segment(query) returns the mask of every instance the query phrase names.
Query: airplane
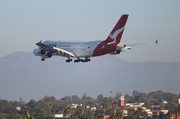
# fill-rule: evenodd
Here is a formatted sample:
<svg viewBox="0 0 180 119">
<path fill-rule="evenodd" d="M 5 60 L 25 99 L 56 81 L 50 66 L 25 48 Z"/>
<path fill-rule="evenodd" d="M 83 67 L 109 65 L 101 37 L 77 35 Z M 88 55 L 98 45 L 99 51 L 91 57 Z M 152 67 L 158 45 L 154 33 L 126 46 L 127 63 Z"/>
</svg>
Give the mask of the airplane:
<svg viewBox="0 0 180 119">
<path fill-rule="evenodd" d="M 122 44 L 120 43 L 122 35 L 124 31 L 127 20 L 129 15 L 127 14 L 123 14 L 120 18 L 119 20 L 106 39 L 104 40 L 81 42 L 83 41 L 79 42 L 55 41 L 49 40 L 42 42 L 42 40 L 35 45 L 40 46 L 36 49 L 34 49 L 34 55 L 39 56 L 41 57 L 41 61 L 45 61 L 46 58 L 50 58 L 53 56 L 60 56 L 69 58 L 65 61 L 67 62 L 71 62 L 72 60 L 72 58 L 76 58 L 74 61 L 75 63 L 80 62 L 89 62 L 91 57 L 101 56 L 106 54 L 115 55 L 119 54 L 123 51 L 127 49 L 131 49 L 131 46 L 135 46 L 139 45 L 150 44 L 155 42 L 153 42 L 145 43 L 130 45 Z M 158 40 L 155 41 L 156 44 L 158 44 Z"/>
</svg>

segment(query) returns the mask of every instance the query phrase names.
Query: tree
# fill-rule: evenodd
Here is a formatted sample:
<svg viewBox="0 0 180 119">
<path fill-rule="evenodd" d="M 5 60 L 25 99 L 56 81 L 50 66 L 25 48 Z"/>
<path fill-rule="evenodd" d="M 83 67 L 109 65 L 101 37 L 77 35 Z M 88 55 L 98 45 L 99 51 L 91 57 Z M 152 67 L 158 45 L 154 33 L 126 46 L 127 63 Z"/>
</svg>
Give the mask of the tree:
<svg viewBox="0 0 180 119">
<path fill-rule="evenodd" d="M 168 93 L 163 93 L 162 97 L 163 95 L 162 99 L 167 101 L 170 102 L 175 102 L 177 100 L 178 96 L 177 94 L 170 93 L 166 92 Z"/>
<path fill-rule="evenodd" d="M 51 116 L 47 116 L 43 119 L 55 119 Z"/>
<path fill-rule="evenodd" d="M 108 101 L 108 105 L 111 107 L 112 107 L 113 101 L 113 99 L 109 99 Z"/>
<path fill-rule="evenodd" d="M 86 105 L 93 106 L 95 106 L 95 100 L 92 98 L 88 96 L 87 98 L 86 96 Z"/>
<path fill-rule="evenodd" d="M 124 116 L 123 112 L 117 112 L 115 115 L 117 119 L 123 119 Z"/>
<path fill-rule="evenodd" d="M 145 111 L 144 110 L 141 114 L 144 118 L 145 119 L 148 115 L 149 114 Z"/>
<path fill-rule="evenodd" d="M 71 96 L 72 103 L 74 103 L 79 104 L 81 102 L 80 98 L 76 95 L 72 95 L 74 96 Z"/>
<path fill-rule="evenodd" d="M 153 108 L 152 107 L 151 103 L 148 101 L 146 102 L 145 103 L 143 106 L 149 109 Z"/>
<path fill-rule="evenodd" d="M 71 107 L 69 106 L 67 106 L 64 110 L 64 114 L 67 115 L 68 119 L 69 118 L 72 111 Z"/>
<path fill-rule="evenodd" d="M 81 100 L 83 103 L 84 105 L 86 102 L 86 93 L 84 93 L 81 99 Z"/>
<path fill-rule="evenodd" d="M 54 96 L 48 97 L 49 96 L 45 96 L 42 100 L 42 105 L 43 105 L 48 108 L 49 112 L 50 116 L 51 114 L 51 112 L 54 104 L 56 100 Z"/>
<path fill-rule="evenodd" d="M 109 112 L 113 114 L 113 105 L 112 105 L 113 103 L 113 99 L 109 99 L 108 102 L 108 106 L 110 110 L 110 107 L 112 111 Z"/>
<path fill-rule="evenodd" d="M 160 111 L 159 114 L 159 116 L 164 116 L 165 115 L 164 112 Z"/>
<path fill-rule="evenodd" d="M 103 96 L 104 95 L 100 94 L 97 96 L 97 100 L 99 103 L 103 101 Z"/>
<path fill-rule="evenodd" d="M 31 100 L 25 105 L 30 107 L 33 108 L 36 106 L 36 101 L 35 100 Z"/>
<path fill-rule="evenodd" d="M 132 94 L 134 95 L 132 96 L 137 96 L 135 95 L 139 92 L 137 90 L 133 90 Z"/>
<path fill-rule="evenodd" d="M 153 118 L 156 119 L 158 115 L 157 112 L 154 111 L 153 114 Z"/>
<path fill-rule="evenodd" d="M 116 93 L 116 97 L 114 98 L 119 99 L 120 96 L 122 96 L 122 93 L 118 92 Z"/>
<path fill-rule="evenodd" d="M 84 109 L 80 108 L 79 107 L 76 111 L 76 113 L 80 119 L 81 119 L 81 118 L 84 113 Z"/>
<path fill-rule="evenodd" d="M 109 119 L 123 119 L 123 116 L 124 118 L 123 112 L 116 112 L 116 114 L 114 114 L 114 115 L 109 117 Z"/>
<path fill-rule="evenodd" d="M 30 116 L 31 115 L 27 113 L 27 115 L 23 116 L 24 115 L 20 115 L 20 119 L 36 119 L 34 117 Z"/>
<path fill-rule="evenodd" d="M 62 103 L 67 104 L 65 105 L 70 105 L 72 103 L 71 98 L 70 96 L 66 96 L 61 99 Z"/>
<path fill-rule="evenodd" d="M 138 107 L 136 111 L 135 111 L 133 115 L 134 115 L 135 119 L 137 116 L 143 115 L 143 108 L 139 107 Z"/>
<path fill-rule="evenodd" d="M 178 98 L 180 98 L 180 92 L 178 95 Z"/>
<path fill-rule="evenodd" d="M 151 99 L 154 99 L 158 96 L 160 96 L 164 93 L 163 92 L 162 90 L 158 90 L 158 91 L 149 92 L 147 95 L 147 97 Z"/>
<path fill-rule="evenodd" d="M 127 93 L 124 97 L 127 103 L 133 103 L 134 101 L 133 100 L 133 96 L 131 96 L 128 94 Z"/>
<path fill-rule="evenodd" d="M 168 114 L 177 118 L 177 117 L 180 113 L 180 106 L 173 106 L 173 107 L 168 113 Z"/>
<path fill-rule="evenodd" d="M 13 102 L 10 102 L 6 100 L 0 100 L 0 114 L 1 112 L 3 116 L 5 119 L 8 115 L 9 118 L 14 118 L 18 116 L 17 113 L 16 107 L 13 105 Z"/>
<path fill-rule="evenodd" d="M 138 107 L 136 111 L 135 112 L 135 113 L 140 114 L 143 112 L 143 108 L 139 107 Z"/>
<path fill-rule="evenodd" d="M 134 101 L 137 102 L 145 102 L 147 100 L 147 96 L 146 93 L 139 92 L 136 90 L 134 90 L 133 93 Z"/>
<path fill-rule="evenodd" d="M 109 99 L 106 97 L 104 97 L 102 104 L 102 105 L 104 108 L 108 108 L 108 103 Z"/>
</svg>

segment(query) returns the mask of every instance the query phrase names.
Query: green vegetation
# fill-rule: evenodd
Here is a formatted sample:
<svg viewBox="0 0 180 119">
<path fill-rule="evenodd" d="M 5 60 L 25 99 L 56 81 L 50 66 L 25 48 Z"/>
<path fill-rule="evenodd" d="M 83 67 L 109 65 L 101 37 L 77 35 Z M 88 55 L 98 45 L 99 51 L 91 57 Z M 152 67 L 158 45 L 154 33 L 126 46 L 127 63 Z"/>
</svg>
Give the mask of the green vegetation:
<svg viewBox="0 0 180 119">
<path fill-rule="evenodd" d="M 119 98 L 122 94 L 118 92 L 115 97 L 105 97 L 101 94 L 98 95 L 96 99 L 95 99 L 91 97 L 85 95 L 87 94 L 83 94 L 82 98 L 80 98 L 76 95 L 71 96 L 67 96 L 60 99 L 57 99 L 53 96 L 46 96 L 38 101 L 32 100 L 28 101 L 30 102 L 25 103 L 21 97 L 18 101 L 9 101 L 2 99 L 0 101 L 0 119 L 52 119 L 51 115 L 56 114 L 64 114 L 64 118 L 77 119 L 97 119 L 99 115 L 100 116 L 105 115 L 110 115 L 110 119 L 122 119 L 124 115 L 123 114 L 122 112 L 116 111 L 118 107 L 118 102 Z M 160 90 L 158 91 L 154 91 L 147 94 L 145 93 L 139 92 L 135 89 L 132 94 L 132 96 L 128 94 L 126 95 L 125 96 L 126 103 L 138 103 L 143 102 L 144 104 L 143 106 L 149 109 L 154 110 L 159 110 L 164 109 L 169 110 L 168 115 L 176 115 L 180 114 L 180 107 L 176 102 L 179 97 L 180 99 L 180 93 L 179 95 L 167 92 L 164 92 Z M 143 108 L 139 108 L 132 114 L 128 116 L 135 118 L 139 116 L 147 117 L 147 112 L 143 111 Z M 157 116 L 157 112 L 153 112 L 153 117 Z M 164 115 L 164 113 L 160 111 L 160 115 Z M 74 104 L 74 106 L 71 105 Z M 122 109 L 124 108 L 123 106 Z"/>
</svg>

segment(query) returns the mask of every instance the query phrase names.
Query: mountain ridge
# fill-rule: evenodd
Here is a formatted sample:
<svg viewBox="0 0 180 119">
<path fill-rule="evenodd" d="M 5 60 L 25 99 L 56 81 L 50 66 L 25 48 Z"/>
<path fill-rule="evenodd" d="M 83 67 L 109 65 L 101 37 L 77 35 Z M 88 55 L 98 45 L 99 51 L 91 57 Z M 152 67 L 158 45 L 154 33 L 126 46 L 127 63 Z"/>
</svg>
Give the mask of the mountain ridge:
<svg viewBox="0 0 180 119">
<path fill-rule="evenodd" d="M 178 85 L 180 82 L 179 80 L 180 76 L 180 63 L 178 62 L 128 62 L 119 58 L 115 56 L 108 56 L 95 57 L 91 59 L 91 62 L 85 63 L 65 63 L 66 58 L 58 57 L 53 57 L 42 62 L 39 57 L 34 56 L 32 52 L 16 52 L 8 55 L 0 59 L 0 95 L 2 98 L 18 100 L 21 96 L 25 100 L 33 99 L 37 100 L 47 95 L 53 95 L 58 98 L 69 95 L 77 95 L 81 97 L 85 92 L 87 96 L 90 96 L 96 98 L 98 94 L 102 94 L 105 96 L 110 96 L 110 90 L 114 93 L 120 92 L 124 94 L 130 93 L 131 95 L 133 90 L 138 90 L 145 93 L 149 92 L 153 90 L 162 90 L 168 92 L 179 93 L 180 89 Z"/>
</svg>

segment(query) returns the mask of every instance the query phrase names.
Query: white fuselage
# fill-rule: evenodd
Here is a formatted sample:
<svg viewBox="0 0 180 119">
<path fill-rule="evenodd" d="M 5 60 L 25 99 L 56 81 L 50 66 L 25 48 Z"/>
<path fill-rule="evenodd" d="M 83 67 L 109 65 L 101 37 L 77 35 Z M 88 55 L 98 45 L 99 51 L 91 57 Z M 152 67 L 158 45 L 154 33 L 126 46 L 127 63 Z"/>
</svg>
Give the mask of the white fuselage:
<svg viewBox="0 0 180 119">
<path fill-rule="evenodd" d="M 43 43 L 48 45 L 63 49 L 73 53 L 73 55 L 74 53 L 76 57 L 93 57 L 93 53 L 95 49 L 101 41 L 97 41 L 81 42 L 82 41 L 76 42 L 72 42 L 68 41 L 70 42 L 64 41 L 56 41 L 46 40 L 48 41 L 44 41 Z M 53 53 L 53 55 L 62 56 L 61 54 Z"/>
</svg>

